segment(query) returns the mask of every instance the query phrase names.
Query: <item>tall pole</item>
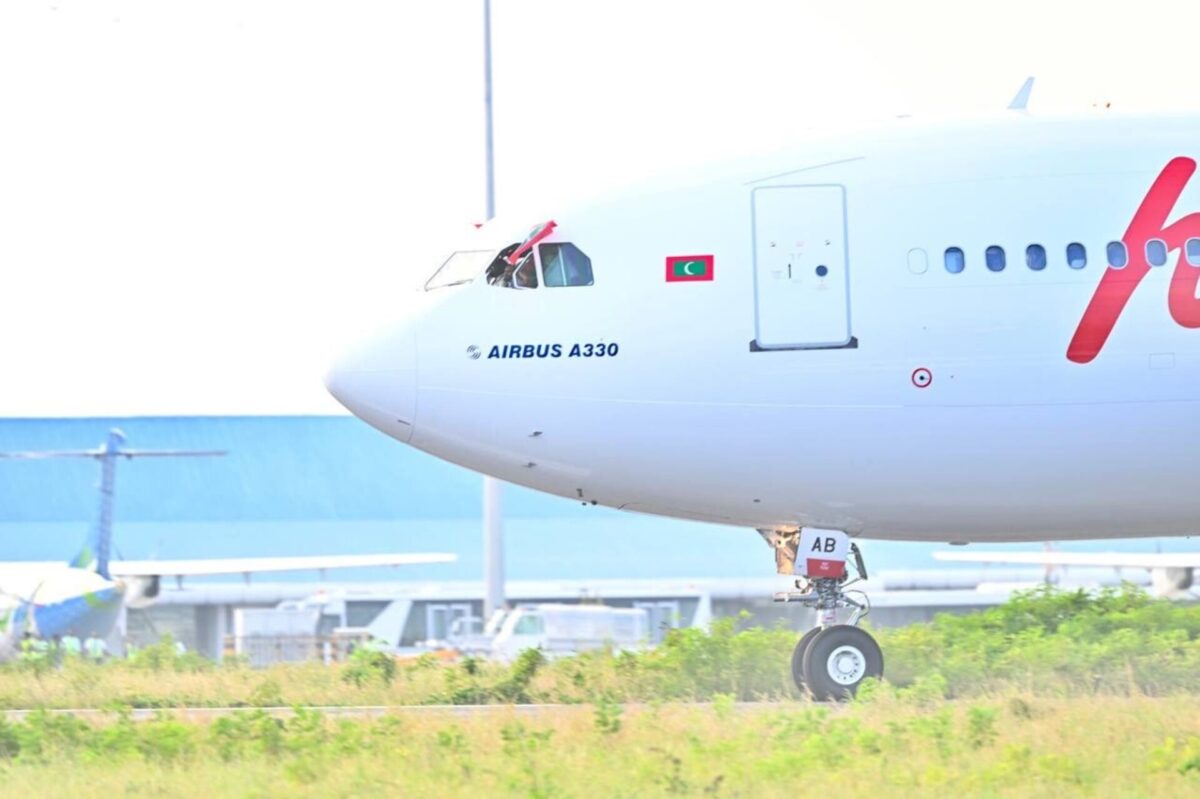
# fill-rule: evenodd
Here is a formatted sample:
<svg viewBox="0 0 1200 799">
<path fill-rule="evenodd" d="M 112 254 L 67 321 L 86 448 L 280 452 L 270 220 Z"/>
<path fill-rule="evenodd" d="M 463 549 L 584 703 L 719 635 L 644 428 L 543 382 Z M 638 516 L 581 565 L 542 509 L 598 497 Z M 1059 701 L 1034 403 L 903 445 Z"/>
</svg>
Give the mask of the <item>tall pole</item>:
<svg viewBox="0 0 1200 799">
<path fill-rule="evenodd" d="M 111 429 L 106 443 L 101 448 L 101 454 L 99 458 L 101 466 L 101 477 L 99 487 L 100 501 L 97 524 L 97 550 L 93 555 L 96 560 L 96 571 L 101 577 L 110 578 L 108 567 L 110 556 L 115 490 L 115 481 L 116 459 L 125 440 L 124 434 L 116 429 Z"/>
<path fill-rule="evenodd" d="M 483 484 L 484 568 L 484 616 L 489 619 L 496 610 L 502 609 L 505 605 L 503 534 L 502 512 L 503 498 L 502 483 L 497 478 L 485 476 Z"/>
<path fill-rule="evenodd" d="M 505 607 L 504 563 L 502 507 L 503 501 L 502 483 L 496 478 L 485 476 L 483 480 L 483 503 L 484 619 L 489 620 L 495 612 Z M 484 42 L 485 165 L 486 181 L 486 219 L 490 220 L 495 214 L 494 158 L 491 53 L 491 27 L 490 0 L 483 0 Z"/>
<path fill-rule="evenodd" d="M 493 105 L 492 94 L 491 46 L 491 25 L 490 0 L 484 0 L 483 18 L 484 22 L 484 94 L 485 116 L 485 159 L 486 181 L 486 222 L 495 216 L 494 177 Z"/>
</svg>

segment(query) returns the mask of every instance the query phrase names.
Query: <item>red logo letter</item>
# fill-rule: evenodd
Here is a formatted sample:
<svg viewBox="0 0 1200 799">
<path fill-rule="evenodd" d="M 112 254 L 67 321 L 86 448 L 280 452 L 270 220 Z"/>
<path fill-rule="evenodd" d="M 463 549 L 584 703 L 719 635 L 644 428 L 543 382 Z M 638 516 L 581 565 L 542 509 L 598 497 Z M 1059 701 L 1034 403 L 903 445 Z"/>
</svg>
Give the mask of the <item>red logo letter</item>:
<svg viewBox="0 0 1200 799">
<path fill-rule="evenodd" d="M 1124 269 L 1107 268 L 1068 348 L 1067 358 L 1076 363 L 1088 363 L 1096 357 L 1105 344 L 1135 289 L 1152 268 L 1146 260 L 1146 241 L 1157 238 L 1164 240 L 1169 250 L 1182 248 L 1189 237 L 1200 237 L 1200 214 L 1191 214 L 1166 227 L 1166 220 L 1196 169 L 1196 162 L 1189 158 L 1180 157 L 1172 160 L 1158 176 L 1132 220 L 1123 238 L 1129 253 L 1129 262 Z M 1180 257 L 1171 284 L 1168 304 L 1171 315 L 1179 325 L 1190 328 L 1200 327 L 1200 303 L 1195 294 L 1200 279 L 1200 268 L 1189 267 L 1185 258 Z"/>
</svg>

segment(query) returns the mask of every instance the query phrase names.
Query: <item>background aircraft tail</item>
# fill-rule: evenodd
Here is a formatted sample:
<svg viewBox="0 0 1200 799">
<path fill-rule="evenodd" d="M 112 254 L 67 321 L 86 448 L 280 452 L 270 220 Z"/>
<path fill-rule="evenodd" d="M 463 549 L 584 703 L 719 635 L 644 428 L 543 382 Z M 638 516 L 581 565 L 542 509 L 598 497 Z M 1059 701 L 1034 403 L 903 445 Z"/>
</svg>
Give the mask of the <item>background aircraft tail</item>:
<svg viewBox="0 0 1200 799">
<path fill-rule="evenodd" d="M 109 565 L 111 546 L 111 526 L 98 521 L 92 525 L 80 550 L 69 562 L 70 567 L 94 571 L 103 577 L 110 578 Z"/>
<path fill-rule="evenodd" d="M 96 519 L 81 550 L 69 563 L 71 567 L 94 571 L 106 579 L 111 579 L 109 568 L 111 547 L 116 463 L 118 458 L 167 457 L 224 455 L 224 451 L 148 450 L 129 449 L 124 446 L 125 436 L 119 429 L 114 428 L 109 431 L 106 441 L 97 448 L 88 450 L 58 451 L 0 452 L 0 458 L 32 459 L 63 458 L 89 458 L 99 462 L 101 469 L 99 488 L 99 507 Z"/>
</svg>

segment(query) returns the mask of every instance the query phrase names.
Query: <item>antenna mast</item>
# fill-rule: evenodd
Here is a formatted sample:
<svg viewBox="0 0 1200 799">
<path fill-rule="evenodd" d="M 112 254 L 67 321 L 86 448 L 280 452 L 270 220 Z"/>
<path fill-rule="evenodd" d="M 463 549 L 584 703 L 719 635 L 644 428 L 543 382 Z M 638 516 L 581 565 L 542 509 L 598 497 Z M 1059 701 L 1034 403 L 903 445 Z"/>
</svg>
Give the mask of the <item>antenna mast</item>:
<svg viewBox="0 0 1200 799">
<path fill-rule="evenodd" d="M 96 550 L 91 553 L 87 547 L 71 565 L 80 568 L 87 568 L 94 563 L 96 572 L 106 579 L 110 577 L 108 566 L 111 555 L 112 527 L 114 513 L 116 463 L 119 458 L 130 459 L 148 457 L 194 457 L 223 456 L 227 452 L 212 450 L 146 450 L 125 448 L 126 435 L 120 430 L 112 427 L 105 442 L 95 449 L 80 450 L 8 452 L 0 452 L 0 458 L 11 459 L 36 460 L 60 458 L 89 458 L 100 462 L 99 505 L 95 529 L 90 543 L 94 544 Z"/>
<path fill-rule="evenodd" d="M 505 596 L 502 505 L 503 501 L 503 483 L 494 477 L 484 476 L 482 509 L 483 515 L 484 602 L 483 615 L 485 623 L 490 620 L 495 611 L 502 609 L 506 603 Z M 483 0 L 484 44 L 485 166 L 485 209 L 487 221 L 495 216 L 494 150 L 491 52 L 491 0 Z"/>
</svg>

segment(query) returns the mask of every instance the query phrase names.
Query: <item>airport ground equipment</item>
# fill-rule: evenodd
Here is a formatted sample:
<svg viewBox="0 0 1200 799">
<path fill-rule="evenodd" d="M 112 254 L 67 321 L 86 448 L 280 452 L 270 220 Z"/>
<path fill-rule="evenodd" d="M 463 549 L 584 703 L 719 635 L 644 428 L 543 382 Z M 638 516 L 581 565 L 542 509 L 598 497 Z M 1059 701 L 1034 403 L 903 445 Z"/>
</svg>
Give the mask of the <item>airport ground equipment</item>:
<svg viewBox="0 0 1200 799">
<path fill-rule="evenodd" d="M 642 608 L 621 608 L 599 605 L 539 603 L 493 614 L 481 634 L 472 631 L 470 622 L 478 620 L 461 619 L 446 644 L 466 654 L 477 653 L 505 662 L 513 661 L 523 650 L 538 649 L 549 657 L 571 655 L 587 650 L 610 647 L 620 650 L 639 650 L 650 644 L 649 612 Z"/>
<path fill-rule="evenodd" d="M 879 646 L 869 634 L 855 625 L 870 611 L 869 602 L 862 591 L 845 591 L 850 586 L 868 577 L 860 550 L 843 531 L 814 528 L 802 528 L 795 531 L 780 532 L 769 530 L 759 531 L 774 550 L 777 572 L 798 576 L 795 590 L 775 593 L 775 602 L 798 603 L 816 611 L 819 625 L 801 637 L 794 650 L 791 663 L 793 679 L 800 690 L 810 692 L 815 699 L 822 701 L 852 697 L 864 680 L 882 677 L 883 657 Z M 852 556 L 857 576 L 850 579 L 846 567 L 847 556 Z M 838 610 L 852 610 L 846 623 L 838 623 Z"/>
</svg>

